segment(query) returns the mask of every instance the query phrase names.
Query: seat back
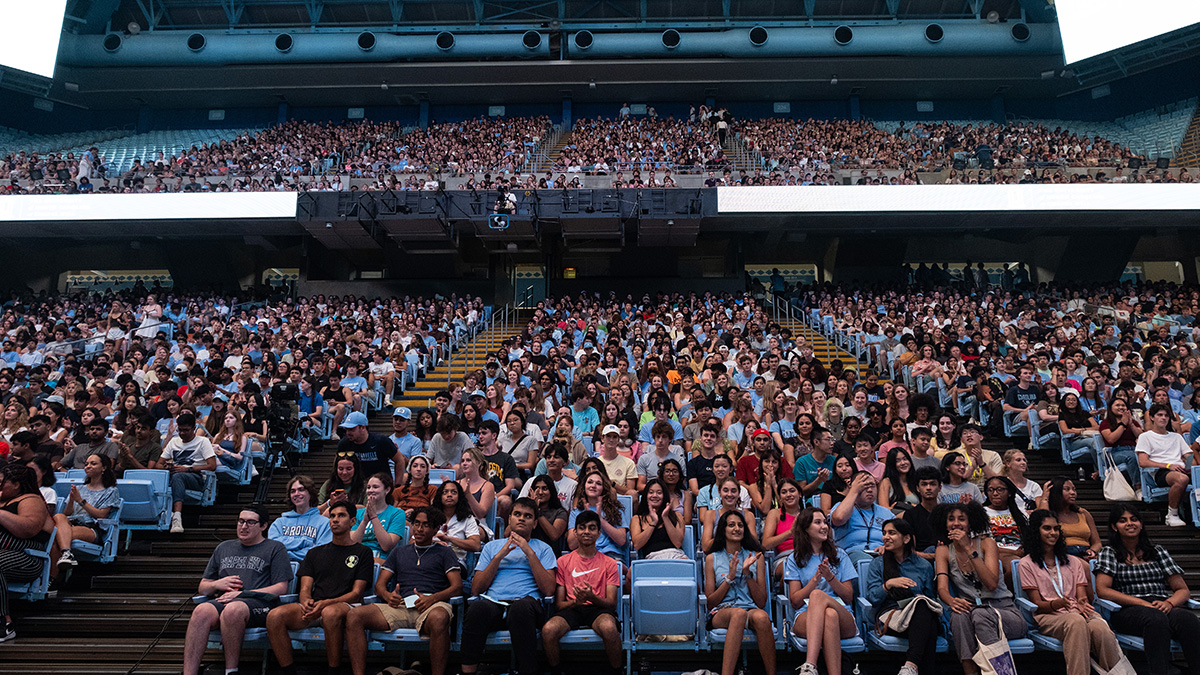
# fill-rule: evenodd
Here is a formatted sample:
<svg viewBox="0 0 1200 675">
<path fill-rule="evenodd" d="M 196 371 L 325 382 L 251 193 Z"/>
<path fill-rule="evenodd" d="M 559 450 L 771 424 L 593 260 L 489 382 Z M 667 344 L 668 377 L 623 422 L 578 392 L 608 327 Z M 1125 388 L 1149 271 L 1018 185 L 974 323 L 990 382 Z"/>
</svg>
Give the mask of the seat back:
<svg viewBox="0 0 1200 675">
<path fill-rule="evenodd" d="M 71 479 L 86 480 L 86 475 L 84 469 L 76 469 L 72 468 L 67 470 L 67 479 Z"/>
<path fill-rule="evenodd" d="M 683 552 L 693 560 L 697 559 L 697 547 L 695 535 L 695 529 L 691 524 L 684 527 L 684 535 L 682 547 Z"/>
<path fill-rule="evenodd" d="M 26 549 L 27 553 L 41 559 L 43 563 L 42 570 L 38 577 L 26 582 L 16 583 L 9 581 L 7 585 L 7 590 L 11 597 L 33 601 L 40 600 L 45 597 L 49 589 L 51 565 L 50 552 L 56 541 L 55 537 L 57 528 L 53 528 L 43 549 Z"/>
<path fill-rule="evenodd" d="M 699 589 L 696 582 L 696 562 L 684 560 L 639 560 L 631 562 L 631 604 L 634 635 L 694 635 L 697 629 Z"/>
<path fill-rule="evenodd" d="M 429 484 L 434 485 L 439 485 L 444 482 L 449 481 L 454 481 L 456 478 L 456 473 L 454 469 L 433 468 L 429 470 Z"/>
<path fill-rule="evenodd" d="M 121 521 L 126 524 L 149 523 L 157 523 L 164 508 L 155 493 L 153 484 L 149 481 L 137 479 L 119 479 L 116 484 L 124 506 L 121 512 Z"/>
</svg>

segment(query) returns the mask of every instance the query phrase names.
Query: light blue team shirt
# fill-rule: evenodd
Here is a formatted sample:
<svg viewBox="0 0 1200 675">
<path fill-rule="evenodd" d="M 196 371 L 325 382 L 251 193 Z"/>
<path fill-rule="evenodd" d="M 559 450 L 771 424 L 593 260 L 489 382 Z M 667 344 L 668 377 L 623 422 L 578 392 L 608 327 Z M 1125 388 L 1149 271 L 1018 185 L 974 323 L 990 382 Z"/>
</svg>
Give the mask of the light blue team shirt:
<svg viewBox="0 0 1200 675">
<path fill-rule="evenodd" d="M 500 562 L 495 577 L 485 593 L 490 598 L 509 601 L 527 597 L 541 598 L 542 596 L 525 553 L 519 548 L 513 548 Z M 556 557 L 549 545 L 538 539 L 531 538 L 528 542 L 543 568 L 551 571 L 556 568 Z M 486 543 L 482 549 L 476 566 L 476 570 L 486 568 L 507 543 L 507 539 L 499 539 Z"/>
<path fill-rule="evenodd" d="M 883 523 L 895 517 L 894 513 L 889 509 L 877 504 L 873 504 L 870 509 L 861 509 L 856 506 L 852 508 L 851 516 L 845 524 L 834 528 L 834 538 L 841 547 L 848 551 L 867 550 L 882 546 L 882 529 Z"/>
<path fill-rule="evenodd" d="M 423 453 L 423 445 L 420 439 L 411 433 L 408 433 L 401 437 L 394 434 L 389 437 L 391 441 L 395 444 L 397 448 L 405 457 L 410 459 L 415 455 Z"/>
<path fill-rule="evenodd" d="M 823 554 L 813 554 L 802 568 L 796 562 L 794 552 L 789 552 L 786 559 L 783 577 L 785 581 L 799 581 L 806 586 L 817 573 L 818 567 L 827 557 Z M 846 552 L 839 547 L 835 553 L 839 563 L 833 570 L 834 576 L 840 581 L 845 582 L 854 580 L 858 578 L 856 569 Z M 821 578 L 817 583 L 817 590 L 823 591 L 840 602 L 842 601 L 827 580 Z M 807 600 L 804 606 L 799 609 L 798 613 L 803 613 L 807 608 Z"/>
<path fill-rule="evenodd" d="M 623 548 L 616 545 L 601 528 L 596 544 L 597 550 L 604 554 L 623 555 L 624 551 Z M 568 528 L 574 529 L 577 517 L 583 511 L 577 509 L 571 511 L 569 515 Z M 623 522 L 627 522 L 631 514 L 623 514 Z M 601 510 L 599 514 L 603 520 L 604 514 Z M 629 541 L 627 533 L 627 542 Z"/>
</svg>

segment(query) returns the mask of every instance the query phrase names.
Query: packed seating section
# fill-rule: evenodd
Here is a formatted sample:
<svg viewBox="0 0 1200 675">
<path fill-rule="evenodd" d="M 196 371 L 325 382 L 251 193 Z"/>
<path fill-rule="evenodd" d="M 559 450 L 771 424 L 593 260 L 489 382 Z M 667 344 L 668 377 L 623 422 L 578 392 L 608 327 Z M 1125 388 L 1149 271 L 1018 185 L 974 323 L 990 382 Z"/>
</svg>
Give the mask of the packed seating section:
<svg viewBox="0 0 1200 675">
<path fill-rule="evenodd" d="M 627 105 L 616 116 L 577 119 L 568 131 L 545 117 L 491 117 L 429 124 L 426 128 L 402 127 L 397 123 L 364 121 L 335 123 L 288 121 L 267 129 L 158 131 L 135 135 L 116 131 L 34 137 L 0 129 L 0 176 L 6 195 L 110 192 L 251 191 L 406 190 L 503 187 L 526 189 L 597 187 L 587 176 L 609 177 L 616 187 L 693 187 L 700 182 L 677 183 L 679 175 L 708 174 L 704 185 L 786 185 L 968 183 L 1089 182 L 1193 182 L 1194 176 L 1185 169 L 1164 170 L 1153 166 L 1156 159 L 1173 159 L 1197 107 L 1195 98 L 1105 123 L 1019 118 L 1000 124 L 970 120 L 936 122 L 774 118 L 737 119 L 726 110 L 702 107 L 685 118 L 630 114 Z"/>
<path fill-rule="evenodd" d="M 338 439 L 340 454 L 321 494 L 323 514 L 333 487 L 363 500 L 354 449 L 375 443 L 350 437 L 371 412 L 390 413 L 397 433 L 384 441 L 405 510 L 431 504 L 433 486 L 456 480 L 480 531 L 502 542 L 520 486 L 545 473 L 567 503 L 534 497 L 548 522 L 596 509 L 606 521 L 604 551 L 623 565 L 618 615 L 625 666 L 658 652 L 743 650 L 807 652 L 813 645 L 791 629 L 800 608 L 788 590 L 810 582 L 782 569 L 795 557 L 788 549 L 811 537 L 792 525 L 800 516 L 828 519 L 827 534 L 855 566 L 857 591 L 843 602 L 854 617 L 855 634 L 841 636 L 842 651 L 913 651 L 907 639 L 876 633 L 877 611 L 867 580 L 894 548 L 874 513 L 899 520 L 927 504 L 915 488 L 917 466 L 937 465 L 943 504 L 979 504 L 991 522 L 969 536 L 991 541 L 988 530 L 1008 525 L 1013 509 L 1062 518 L 1091 523 L 1074 505 L 1073 480 L 1100 480 L 1122 450 L 1139 455 L 1119 466 L 1148 514 L 1168 500 L 1167 525 L 1199 524 L 1195 491 L 1172 474 L 1198 478 L 1200 402 L 1199 289 L 1165 284 L 1034 287 L 1020 274 L 995 280 L 972 271 L 947 284 L 918 270 L 905 288 L 775 287 L 743 295 L 582 296 L 544 300 L 482 368 L 449 385 L 427 410 L 392 409 L 392 396 L 441 362 L 489 320 L 481 300 L 312 298 L 234 303 L 230 298 L 129 293 L 114 297 L 11 298 L 4 306 L 0 377 L 8 464 L 44 453 L 63 469 L 53 490 L 60 499 L 97 480 L 94 470 L 62 465 L 78 449 L 103 455 L 105 441 L 77 435 L 99 417 L 120 445 L 117 509 L 99 521 L 103 539 L 70 547 L 103 563 L 115 556 L 121 529 L 174 530 L 168 474 L 136 459 L 149 425 L 164 445 L 194 413 L 205 437 L 224 440 L 237 428 L 225 452 L 264 462 L 260 407 L 269 402 L 275 384 L 299 384 L 298 430 L 287 439 L 287 452 L 306 452 L 312 440 Z M 734 550 L 733 559 L 782 534 L 783 539 L 765 551 L 766 602 L 753 601 L 769 619 L 769 631 L 734 636 L 710 622 L 728 608 L 713 555 Z M 1064 477 L 1042 487 L 1024 477 L 1025 452 L 1061 456 Z M 1116 425 L 1137 426 L 1137 437 L 1178 439 L 1178 466 L 1141 441 L 1129 449 Z M 636 533 L 669 511 L 682 536 L 635 546 Z M 369 649 L 422 649 L 423 635 L 393 632 L 370 635 Z M 45 561 L 45 574 L 14 591 L 34 599 L 47 591 L 53 545 L 29 553 Z M 183 503 L 211 504 L 216 497 L 217 472 L 209 472 Z M 1095 565 L 1101 539 L 1094 525 L 1070 551 Z M 1015 600 L 1034 630 L 1040 606 L 1025 597 L 1012 559 Z M 1003 457 L 979 446 L 980 432 L 1015 443 Z M 297 647 L 320 650 L 325 634 L 303 630 L 290 637 Z M 938 653 L 955 649 L 947 616 L 939 618 Z M 992 498 L 995 477 L 1022 493 L 1006 503 Z M 546 539 L 557 554 L 577 547 L 573 532 Z M 563 643 L 594 650 L 603 642 L 586 630 Z M 224 473 L 242 485 L 253 481 L 255 461 Z M 1061 642 L 1031 629 L 1035 648 L 1061 652 Z M 519 650 L 509 634 L 492 634 L 487 648 Z M 706 542 L 728 540 L 738 519 L 745 524 L 745 538 L 721 547 Z M 753 586 L 751 554 L 742 576 L 731 573 L 724 579 Z M 456 612 L 453 646 L 458 651 L 467 612 Z M 1033 648 L 1012 634 L 1011 653 L 1027 653 Z M 466 588 L 478 557 L 463 555 Z M 819 335 L 843 350 L 814 352 Z M 330 388 L 330 376 L 339 376 L 349 395 Z M 331 402 L 346 404 L 337 425 Z M 1125 637 L 1122 647 L 1138 650 L 1137 637 Z M 417 475 L 415 457 L 425 457 L 425 475 Z"/>
</svg>

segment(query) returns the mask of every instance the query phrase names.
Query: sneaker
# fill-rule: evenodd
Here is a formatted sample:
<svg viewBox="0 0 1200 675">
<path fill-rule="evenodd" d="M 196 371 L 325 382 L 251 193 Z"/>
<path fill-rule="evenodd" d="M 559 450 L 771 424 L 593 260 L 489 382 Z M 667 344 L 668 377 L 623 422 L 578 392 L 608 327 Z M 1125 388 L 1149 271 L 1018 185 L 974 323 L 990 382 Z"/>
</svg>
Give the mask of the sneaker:
<svg viewBox="0 0 1200 675">
<path fill-rule="evenodd" d="M 1165 524 L 1171 527 L 1181 527 L 1186 525 L 1185 521 L 1176 515 L 1168 513 L 1165 519 Z"/>
<path fill-rule="evenodd" d="M 57 563 L 57 565 L 60 571 L 67 567 L 75 567 L 78 563 L 72 551 L 68 549 L 63 551 Z"/>
<path fill-rule="evenodd" d="M 798 669 L 799 675 L 819 675 L 818 669 L 816 665 L 811 663 L 805 662 Z"/>
<path fill-rule="evenodd" d="M 918 669 L 906 663 L 902 666 L 898 672 L 898 675 L 918 675 Z"/>
<path fill-rule="evenodd" d="M 182 522 L 182 516 L 180 512 L 176 512 L 172 514 L 171 519 L 170 533 L 176 534 L 185 532 Z"/>
<path fill-rule="evenodd" d="M 16 632 L 11 622 L 5 622 L 2 629 L 0 632 L 0 643 L 15 639 L 16 637 Z"/>
</svg>

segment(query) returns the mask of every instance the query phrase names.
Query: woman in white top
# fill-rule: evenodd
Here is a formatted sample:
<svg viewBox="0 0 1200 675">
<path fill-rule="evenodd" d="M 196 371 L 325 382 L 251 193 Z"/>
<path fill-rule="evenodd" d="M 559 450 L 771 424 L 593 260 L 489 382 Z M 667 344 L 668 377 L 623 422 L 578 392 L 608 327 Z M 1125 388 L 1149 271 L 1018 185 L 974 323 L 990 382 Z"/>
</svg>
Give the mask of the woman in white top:
<svg viewBox="0 0 1200 675">
<path fill-rule="evenodd" d="M 1025 453 L 1019 449 L 1010 449 L 1003 455 L 1004 474 L 1019 492 L 1016 496 L 1025 502 L 1025 509 L 1027 513 L 1037 508 L 1045 508 L 1043 497 L 1043 487 L 1035 481 L 1028 479 L 1025 475 L 1028 463 Z"/>
<path fill-rule="evenodd" d="M 446 521 L 434 537 L 434 541 L 452 548 L 460 562 L 465 562 L 469 553 L 478 553 L 481 549 L 482 534 L 478 521 L 471 513 L 470 507 L 462 495 L 460 485 L 454 481 L 446 480 L 439 486 L 433 500 L 433 505 L 442 509 L 446 517 Z"/>
<path fill-rule="evenodd" d="M 1163 404 L 1153 404 L 1147 413 L 1148 429 L 1138 436 L 1136 450 L 1139 467 L 1153 470 L 1152 479 L 1157 486 L 1169 488 L 1167 515 L 1165 521 L 1168 526 L 1177 527 L 1185 525 L 1178 512 L 1179 505 L 1190 484 L 1190 476 L 1184 460 L 1185 453 L 1192 452 L 1194 460 L 1200 460 L 1200 443 L 1189 445 L 1180 434 L 1167 430 L 1172 414 L 1170 407 Z"/>
</svg>

